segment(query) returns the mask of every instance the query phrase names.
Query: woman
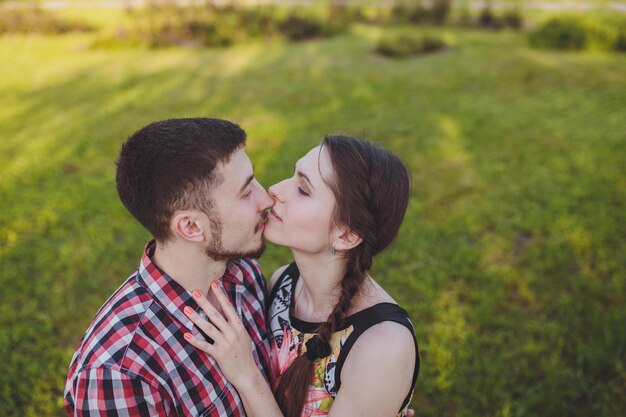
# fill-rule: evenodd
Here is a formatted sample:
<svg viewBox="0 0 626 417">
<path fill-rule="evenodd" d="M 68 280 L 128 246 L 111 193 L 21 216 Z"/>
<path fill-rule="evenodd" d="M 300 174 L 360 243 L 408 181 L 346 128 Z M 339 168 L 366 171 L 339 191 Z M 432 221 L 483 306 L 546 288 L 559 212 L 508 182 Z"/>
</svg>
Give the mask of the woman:
<svg viewBox="0 0 626 417">
<path fill-rule="evenodd" d="M 295 263 L 277 269 L 270 282 L 270 306 L 268 314 L 273 345 L 272 382 L 275 398 L 262 373 L 254 365 L 248 336 L 236 313 L 220 291 L 214 291 L 221 308 L 221 313 L 202 297 L 196 298 L 211 322 L 202 320 L 195 312 L 187 315 L 215 342 L 211 345 L 186 333 L 186 339 L 215 358 L 227 378 L 238 390 L 248 414 L 252 416 L 389 416 L 406 414 L 419 369 L 419 359 L 413 328 L 408 316 L 368 273 L 372 265 L 372 258 L 389 246 L 396 237 L 408 204 L 410 187 L 407 170 L 396 156 L 367 142 L 350 137 L 329 136 L 297 162 L 294 176 L 270 187 L 269 192 L 276 202 L 269 214 L 264 233 L 267 241 L 291 248 Z"/>
</svg>

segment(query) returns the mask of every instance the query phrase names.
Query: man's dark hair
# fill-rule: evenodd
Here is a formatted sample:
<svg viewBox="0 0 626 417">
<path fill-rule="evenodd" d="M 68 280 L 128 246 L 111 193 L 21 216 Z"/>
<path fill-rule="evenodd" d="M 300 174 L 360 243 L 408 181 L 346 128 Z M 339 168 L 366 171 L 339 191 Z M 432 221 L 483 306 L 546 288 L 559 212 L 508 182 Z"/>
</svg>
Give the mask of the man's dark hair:
<svg viewBox="0 0 626 417">
<path fill-rule="evenodd" d="M 170 219 L 176 210 L 200 210 L 210 215 L 212 206 L 210 191 L 224 180 L 215 171 L 219 163 L 227 163 L 233 153 L 245 144 L 247 134 L 238 125 L 224 120 L 208 118 L 186 118 L 184 119 L 171 119 L 150 124 L 135 132 L 122 146 L 117 162 L 116 185 L 120 199 L 128 210 L 152 235 L 158 241 L 165 242 L 172 236 L 169 227 Z"/>
</svg>

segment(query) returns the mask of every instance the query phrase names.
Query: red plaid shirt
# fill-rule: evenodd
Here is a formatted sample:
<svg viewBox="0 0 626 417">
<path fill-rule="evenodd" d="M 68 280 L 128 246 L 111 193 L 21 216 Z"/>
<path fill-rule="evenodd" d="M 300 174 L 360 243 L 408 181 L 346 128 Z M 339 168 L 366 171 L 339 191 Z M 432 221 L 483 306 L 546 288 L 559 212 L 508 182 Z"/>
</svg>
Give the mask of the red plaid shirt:
<svg viewBox="0 0 626 417">
<path fill-rule="evenodd" d="M 64 401 L 66 412 L 71 416 L 245 416 L 243 404 L 235 389 L 225 378 L 212 358 L 197 350 L 183 339 L 183 334 L 188 331 L 198 335 L 198 330 L 182 311 L 185 305 L 198 308 L 190 293 L 160 270 L 150 259 L 157 245 L 152 241 L 146 245 L 139 269 L 118 289 L 100 309 L 79 344 L 71 362 L 65 386 Z M 269 347 L 264 308 L 266 293 L 265 281 L 258 265 L 254 260 L 246 259 L 230 263 L 224 276 L 218 280 L 236 309 L 251 337 L 253 354 L 259 369 L 268 376 Z"/>
</svg>

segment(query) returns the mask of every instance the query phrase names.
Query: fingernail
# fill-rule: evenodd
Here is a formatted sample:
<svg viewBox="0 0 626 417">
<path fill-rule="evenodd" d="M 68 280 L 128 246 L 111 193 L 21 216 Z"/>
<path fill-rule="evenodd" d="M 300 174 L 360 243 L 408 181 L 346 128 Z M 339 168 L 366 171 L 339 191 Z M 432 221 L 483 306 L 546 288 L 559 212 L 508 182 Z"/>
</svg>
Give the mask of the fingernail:
<svg viewBox="0 0 626 417">
<path fill-rule="evenodd" d="M 190 340 L 192 336 L 190 333 L 184 333 L 184 337 L 186 340 Z"/>
<path fill-rule="evenodd" d="M 201 298 L 202 294 L 198 290 L 194 290 L 193 292 L 193 296 L 196 298 Z"/>
<path fill-rule="evenodd" d="M 217 281 L 213 281 L 212 284 L 213 287 L 217 288 L 218 286 L 218 285 Z"/>
<path fill-rule="evenodd" d="M 185 314 L 190 315 L 193 313 L 193 309 L 188 306 L 185 306 L 184 309 Z"/>
</svg>

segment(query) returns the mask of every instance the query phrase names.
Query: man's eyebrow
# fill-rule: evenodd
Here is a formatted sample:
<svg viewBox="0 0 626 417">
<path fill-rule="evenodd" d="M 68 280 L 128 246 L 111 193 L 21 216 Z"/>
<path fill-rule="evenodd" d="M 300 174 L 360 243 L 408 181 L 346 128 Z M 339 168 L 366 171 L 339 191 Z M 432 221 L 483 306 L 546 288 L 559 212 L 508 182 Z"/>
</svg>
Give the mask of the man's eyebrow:
<svg viewBox="0 0 626 417">
<path fill-rule="evenodd" d="M 302 172 L 298 170 L 297 165 L 295 167 L 298 177 L 303 178 L 309 183 L 314 190 L 315 190 L 315 188 L 307 175 Z"/>
<path fill-rule="evenodd" d="M 240 193 L 247 187 L 254 178 L 254 175 L 250 175 L 246 180 L 245 182 L 240 189 L 239 192 Z"/>
</svg>

